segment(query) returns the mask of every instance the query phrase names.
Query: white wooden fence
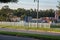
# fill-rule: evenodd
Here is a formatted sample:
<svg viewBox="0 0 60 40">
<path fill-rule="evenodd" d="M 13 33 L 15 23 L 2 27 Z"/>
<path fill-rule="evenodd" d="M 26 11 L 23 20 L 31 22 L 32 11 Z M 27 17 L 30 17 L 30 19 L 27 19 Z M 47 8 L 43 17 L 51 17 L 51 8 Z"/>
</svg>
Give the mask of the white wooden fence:
<svg viewBox="0 0 60 40">
<path fill-rule="evenodd" d="M 21 26 L 32 27 L 37 27 L 37 23 L 28 23 L 21 21 L 23 22 L 0 22 L 0 25 L 4 25 L 15 26 Z M 38 27 L 49 28 L 50 28 L 50 24 L 48 23 L 38 23 Z"/>
</svg>

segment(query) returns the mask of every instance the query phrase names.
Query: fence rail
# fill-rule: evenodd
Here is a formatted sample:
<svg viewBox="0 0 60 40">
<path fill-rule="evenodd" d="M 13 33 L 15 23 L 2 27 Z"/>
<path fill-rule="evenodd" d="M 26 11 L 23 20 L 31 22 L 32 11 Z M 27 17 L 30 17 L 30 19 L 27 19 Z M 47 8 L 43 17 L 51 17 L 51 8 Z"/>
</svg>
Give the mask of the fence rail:
<svg viewBox="0 0 60 40">
<path fill-rule="evenodd" d="M 13 26 L 22 26 L 33 27 L 37 27 L 37 23 L 32 23 L 28 22 L 30 23 L 24 22 L 0 22 L 0 25 L 4 25 Z M 50 28 L 50 24 L 48 23 L 38 23 L 38 27 L 49 28 Z"/>
<path fill-rule="evenodd" d="M 22 22 L 0 22 L 0 25 L 4 25 L 11 26 L 18 26 L 29 27 L 37 27 L 37 23 L 30 23 L 29 21 L 29 23 L 21 21 Z M 51 23 L 53 24 L 45 23 L 38 23 L 38 27 L 45 28 L 60 28 L 60 23 Z M 51 27 L 51 25 L 52 25 L 52 26 Z"/>
</svg>

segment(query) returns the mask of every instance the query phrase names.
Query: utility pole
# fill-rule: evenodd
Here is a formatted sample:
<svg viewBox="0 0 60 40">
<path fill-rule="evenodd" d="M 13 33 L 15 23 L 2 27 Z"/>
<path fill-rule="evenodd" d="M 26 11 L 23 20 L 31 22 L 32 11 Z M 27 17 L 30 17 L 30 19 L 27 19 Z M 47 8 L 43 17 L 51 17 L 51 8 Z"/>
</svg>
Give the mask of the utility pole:
<svg viewBox="0 0 60 40">
<path fill-rule="evenodd" d="M 38 19 L 39 7 L 39 0 L 33 0 L 37 2 L 37 29 L 38 27 Z"/>
</svg>

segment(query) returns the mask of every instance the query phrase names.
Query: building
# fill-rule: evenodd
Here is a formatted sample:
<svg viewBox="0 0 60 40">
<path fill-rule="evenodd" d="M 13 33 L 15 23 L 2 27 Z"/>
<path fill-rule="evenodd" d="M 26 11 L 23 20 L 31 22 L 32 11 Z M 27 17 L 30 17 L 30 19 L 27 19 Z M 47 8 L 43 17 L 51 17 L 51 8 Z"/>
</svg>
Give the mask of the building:
<svg viewBox="0 0 60 40">
<path fill-rule="evenodd" d="M 58 10 L 56 10 L 55 13 L 55 19 L 58 19 L 56 20 L 60 19 L 60 14 Z"/>
<path fill-rule="evenodd" d="M 19 22 L 20 21 L 20 17 L 14 16 L 11 18 L 10 17 L 10 21 L 13 22 Z"/>
<path fill-rule="evenodd" d="M 60 23 L 60 13 L 57 9 L 55 12 L 55 20 Z"/>
</svg>

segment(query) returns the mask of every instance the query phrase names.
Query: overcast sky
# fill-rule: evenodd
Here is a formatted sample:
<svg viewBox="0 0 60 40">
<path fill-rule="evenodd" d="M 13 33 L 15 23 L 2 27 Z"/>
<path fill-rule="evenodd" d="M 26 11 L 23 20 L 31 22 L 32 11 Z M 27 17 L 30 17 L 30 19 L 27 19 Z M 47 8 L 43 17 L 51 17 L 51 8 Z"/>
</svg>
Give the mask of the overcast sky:
<svg viewBox="0 0 60 40">
<path fill-rule="evenodd" d="M 37 6 L 35 1 L 34 3 L 34 0 L 19 0 L 18 3 L 0 3 L 0 8 L 1 10 L 2 6 L 6 5 L 10 5 L 8 6 L 12 9 L 22 8 L 29 9 L 33 8 L 31 9 L 36 9 Z M 40 5 L 39 8 L 40 9 L 45 9 L 43 10 L 48 9 L 57 9 L 57 7 L 56 7 L 58 4 L 58 2 L 56 2 L 60 0 L 40 0 L 38 1 L 40 2 L 39 5 Z"/>
</svg>

